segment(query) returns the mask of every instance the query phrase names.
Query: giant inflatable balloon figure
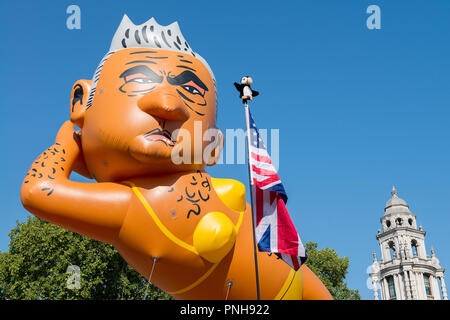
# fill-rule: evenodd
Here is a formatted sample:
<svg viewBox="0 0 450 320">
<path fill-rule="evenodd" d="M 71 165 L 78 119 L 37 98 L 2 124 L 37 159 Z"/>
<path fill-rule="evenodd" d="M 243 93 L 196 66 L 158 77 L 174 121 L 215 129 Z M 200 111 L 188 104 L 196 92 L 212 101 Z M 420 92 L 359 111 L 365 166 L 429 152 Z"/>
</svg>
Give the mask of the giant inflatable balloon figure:
<svg viewBox="0 0 450 320">
<path fill-rule="evenodd" d="M 92 80 L 79 80 L 73 85 L 69 106 L 71 118 L 60 127 L 53 145 L 44 151 L 33 163 L 22 184 L 21 199 L 25 208 L 40 218 L 78 233 L 114 246 L 128 263 L 143 276 L 177 299 L 256 299 L 256 293 L 251 214 L 251 207 L 246 203 L 245 186 L 236 180 L 212 178 L 204 168 L 217 162 L 224 140 L 218 138 L 207 159 L 175 163 L 172 158 L 173 149 L 180 143 L 189 143 L 193 152 L 184 154 L 184 158 L 193 158 L 198 150 L 202 155 L 206 145 L 174 134 L 183 130 L 194 136 L 216 126 L 216 87 L 213 73 L 206 61 L 187 44 L 176 22 L 166 26 L 159 25 L 153 18 L 141 25 L 134 25 L 125 15 L 114 36 L 109 50 L 98 66 Z M 317 277 L 304 265 L 296 272 L 274 255 L 258 252 L 261 299 L 331 299 L 330 294 Z M 72 170 L 97 181 L 92 183 L 75 182 L 69 179 Z"/>
</svg>

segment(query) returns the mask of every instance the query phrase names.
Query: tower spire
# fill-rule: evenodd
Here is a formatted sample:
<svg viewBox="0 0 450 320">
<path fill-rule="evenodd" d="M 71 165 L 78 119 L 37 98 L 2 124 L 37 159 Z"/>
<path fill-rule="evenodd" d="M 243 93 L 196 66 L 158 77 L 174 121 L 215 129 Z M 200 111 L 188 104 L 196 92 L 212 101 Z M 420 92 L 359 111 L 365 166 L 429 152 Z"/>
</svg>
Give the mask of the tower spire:
<svg viewBox="0 0 450 320">
<path fill-rule="evenodd" d="M 395 196 L 397 196 L 397 191 L 395 187 L 396 186 L 393 186 L 391 191 L 391 195 L 394 197 Z"/>
</svg>

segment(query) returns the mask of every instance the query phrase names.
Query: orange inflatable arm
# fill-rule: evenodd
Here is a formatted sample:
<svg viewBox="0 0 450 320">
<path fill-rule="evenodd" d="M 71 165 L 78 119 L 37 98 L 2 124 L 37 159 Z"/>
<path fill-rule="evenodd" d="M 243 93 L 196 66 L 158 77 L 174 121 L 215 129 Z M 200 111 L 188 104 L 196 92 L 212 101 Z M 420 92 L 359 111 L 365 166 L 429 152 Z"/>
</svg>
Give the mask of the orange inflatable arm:
<svg viewBox="0 0 450 320">
<path fill-rule="evenodd" d="M 85 183 L 70 181 L 69 176 L 73 169 L 80 166 L 82 159 L 80 148 L 74 137 L 74 125 L 68 120 L 63 125 L 59 131 L 54 145 L 42 153 L 35 161 L 25 177 L 21 190 L 21 199 L 24 207 L 38 217 L 50 222 L 70 229 L 75 232 L 82 234 L 100 241 L 111 243 L 120 229 L 130 201 L 131 193 L 130 188 L 116 183 Z"/>
</svg>

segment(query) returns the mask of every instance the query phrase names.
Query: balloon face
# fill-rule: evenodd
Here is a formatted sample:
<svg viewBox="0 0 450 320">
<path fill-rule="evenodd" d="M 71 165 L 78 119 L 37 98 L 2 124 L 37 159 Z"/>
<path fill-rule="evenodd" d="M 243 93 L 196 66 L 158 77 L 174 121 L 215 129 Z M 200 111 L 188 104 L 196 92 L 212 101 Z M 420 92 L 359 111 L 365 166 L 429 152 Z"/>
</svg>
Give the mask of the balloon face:
<svg viewBox="0 0 450 320">
<path fill-rule="evenodd" d="M 139 176 L 190 170 L 204 169 L 205 163 L 195 163 L 193 157 L 196 152 L 201 154 L 204 147 L 203 134 L 207 129 L 215 127 L 216 109 L 216 91 L 213 78 L 202 62 L 191 55 L 165 50 L 151 50 L 143 48 L 131 48 L 118 51 L 112 54 L 103 65 L 92 105 L 85 111 L 83 124 L 81 130 L 81 137 L 85 162 L 92 176 L 99 181 L 117 181 Z M 190 163 L 174 164 L 171 158 L 172 152 L 185 137 L 181 139 L 176 134 L 181 129 L 190 134 Z"/>
</svg>

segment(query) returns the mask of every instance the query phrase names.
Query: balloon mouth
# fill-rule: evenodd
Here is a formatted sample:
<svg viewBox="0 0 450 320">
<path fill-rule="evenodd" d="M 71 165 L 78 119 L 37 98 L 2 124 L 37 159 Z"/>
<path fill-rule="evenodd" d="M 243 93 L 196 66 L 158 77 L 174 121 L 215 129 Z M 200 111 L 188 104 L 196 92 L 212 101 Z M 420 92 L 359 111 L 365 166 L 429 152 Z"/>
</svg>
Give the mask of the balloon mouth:
<svg viewBox="0 0 450 320">
<path fill-rule="evenodd" d="M 171 159 L 171 154 L 174 149 L 175 143 L 170 137 L 167 132 L 162 131 L 159 129 L 155 129 L 139 136 L 134 137 L 130 142 L 128 150 L 129 154 L 134 158 L 140 162 L 145 163 L 154 163 L 155 160 L 163 160 L 164 162 Z"/>
<path fill-rule="evenodd" d="M 167 130 L 161 130 L 158 128 L 156 128 L 144 134 L 143 136 L 145 140 L 152 141 L 160 141 L 167 145 L 167 146 L 174 147 L 176 141 L 173 140 L 169 131 Z"/>
</svg>

